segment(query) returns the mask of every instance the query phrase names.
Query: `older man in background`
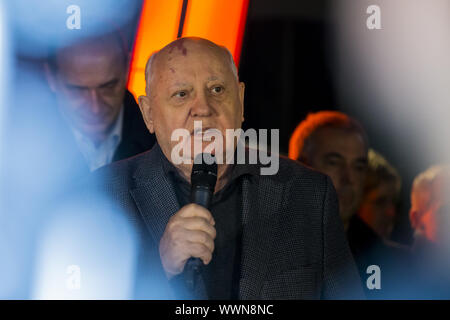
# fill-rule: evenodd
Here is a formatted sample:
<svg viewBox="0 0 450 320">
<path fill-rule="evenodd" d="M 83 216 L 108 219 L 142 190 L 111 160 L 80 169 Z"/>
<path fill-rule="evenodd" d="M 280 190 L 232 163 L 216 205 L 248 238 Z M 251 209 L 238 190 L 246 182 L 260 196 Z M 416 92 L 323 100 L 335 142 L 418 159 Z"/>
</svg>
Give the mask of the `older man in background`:
<svg viewBox="0 0 450 320">
<path fill-rule="evenodd" d="M 417 176 L 413 183 L 411 194 L 410 222 L 415 232 L 414 235 L 415 239 L 412 248 L 412 252 L 414 259 L 414 263 L 411 274 L 411 282 L 414 283 L 414 290 L 410 290 L 413 298 L 430 299 L 449 299 L 450 297 L 450 252 L 450 212 L 449 208 L 450 200 L 450 165 L 437 165 L 429 168 Z"/>
<path fill-rule="evenodd" d="M 366 297 L 373 299 L 397 297 L 397 288 L 400 281 L 397 276 L 403 260 L 403 252 L 395 246 L 386 243 L 357 213 L 364 195 L 368 163 L 368 139 L 362 126 L 354 119 L 343 113 L 335 111 L 322 111 L 309 114 L 306 119 L 298 125 L 291 137 L 289 148 L 289 157 L 294 160 L 298 160 L 310 167 L 330 176 L 338 195 L 340 216 L 345 227 L 348 241 L 363 281 L 369 280 L 370 272 L 370 266 L 378 266 L 381 272 L 381 280 L 378 286 L 364 285 Z"/>
</svg>

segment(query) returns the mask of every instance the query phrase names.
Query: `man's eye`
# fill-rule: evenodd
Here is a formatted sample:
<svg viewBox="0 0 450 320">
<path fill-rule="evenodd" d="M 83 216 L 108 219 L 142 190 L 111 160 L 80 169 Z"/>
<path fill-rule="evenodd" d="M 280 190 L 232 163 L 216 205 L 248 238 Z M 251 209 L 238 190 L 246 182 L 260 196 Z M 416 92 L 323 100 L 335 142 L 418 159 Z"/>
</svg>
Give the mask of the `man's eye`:
<svg viewBox="0 0 450 320">
<path fill-rule="evenodd" d="M 104 86 L 103 88 L 106 89 L 113 89 L 114 88 L 116 84 L 114 82 L 113 84 L 109 84 Z"/>
<path fill-rule="evenodd" d="M 186 96 L 188 94 L 184 91 L 178 91 L 180 92 L 176 92 L 173 96 L 175 97 L 182 98 Z"/>
<path fill-rule="evenodd" d="M 212 92 L 215 94 L 219 94 L 219 93 L 223 92 L 224 88 L 220 86 L 216 86 L 212 88 Z"/>
</svg>

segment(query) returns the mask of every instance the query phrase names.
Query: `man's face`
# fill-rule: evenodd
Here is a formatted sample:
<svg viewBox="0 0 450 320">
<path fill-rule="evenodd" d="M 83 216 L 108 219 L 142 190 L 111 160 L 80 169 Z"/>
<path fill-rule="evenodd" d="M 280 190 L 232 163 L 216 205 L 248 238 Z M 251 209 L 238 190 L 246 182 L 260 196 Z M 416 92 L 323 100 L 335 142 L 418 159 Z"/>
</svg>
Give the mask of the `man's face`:
<svg viewBox="0 0 450 320">
<path fill-rule="evenodd" d="M 353 132 L 338 128 L 321 128 L 314 133 L 311 150 L 308 161 L 308 164 L 319 171 L 326 174 L 331 178 L 339 198 L 340 215 L 344 222 L 348 221 L 358 208 L 362 197 L 367 166 L 367 151 L 363 139 L 359 133 Z"/>
<path fill-rule="evenodd" d="M 212 47 L 190 40 L 185 40 L 159 53 L 152 66 L 152 80 L 148 86 L 147 97 L 140 98 L 141 109 L 150 132 L 155 132 L 159 144 L 166 157 L 170 160 L 172 149 L 179 141 L 171 141 L 171 136 L 175 129 L 184 128 L 190 132 L 191 146 L 198 137 L 194 133 L 194 121 L 202 121 L 202 131 L 212 128 L 219 130 L 225 138 L 226 129 L 239 129 L 243 120 L 243 107 L 244 87 L 243 83 L 238 83 L 232 71 L 230 63 L 225 55 L 220 49 Z M 191 165 L 183 164 L 179 166 L 185 173 L 190 171 Z M 210 143 L 204 141 L 203 148 Z M 192 160 L 194 156 L 192 152 L 191 156 Z"/>
<path fill-rule="evenodd" d="M 119 113 L 124 97 L 127 73 L 125 57 L 116 44 L 104 44 L 104 46 L 81 46 L 65 50 L 57 55 L 57 70 L 53 71 L 54 87 L 60 109 L 73 126 L 84 134 L 91 137 L 104 135 L 115 121 Z"/>
<path fill-rule="evenodd" d="M 387 239 L 390 237 L 394 226 L 396 210 L 395 206 L 396 200 L 395 196 L 397 193 L 395 182 L 387 181 L 381 183 L 376 187 L 365 194 L 358 213 L 363 220 L 380 236 Z"/>
<path fill-rule="evenodd" d="M 432 186 L 430 191 L 422 190 L 414 193 L 411 197 L 411 207 L 410 216 L 413 226 L 421 231 L 427 239 L 440 245 L 440 246 L 450 248 L 450 212 L 449 183 L 445 178 L 436 178 Z"/>
</svg>

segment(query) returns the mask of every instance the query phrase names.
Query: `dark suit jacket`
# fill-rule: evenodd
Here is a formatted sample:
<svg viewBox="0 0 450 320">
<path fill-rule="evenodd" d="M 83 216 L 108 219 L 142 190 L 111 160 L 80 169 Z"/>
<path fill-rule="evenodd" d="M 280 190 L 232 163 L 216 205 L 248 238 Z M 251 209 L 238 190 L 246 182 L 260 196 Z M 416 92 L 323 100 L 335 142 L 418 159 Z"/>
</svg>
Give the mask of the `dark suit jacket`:
<svg viewBox="0 0 450 320">
<path fill-rule="evenodd" d="M 239 288 L 239 299 L 320 299 L 359 298 L 363 296 L 359 276 L 349 249 L 338 213 L 338 206 L 336 194 L 330 179 L 324 175 L 306 168 L 297 162 L 281 158 L 278 174 L 271 176 L 260 176 L 259 171 L 260 165 L 250 165 L 256 174 L 247 176 L 243 181 L 242 212 L 243 227 L 241 269 Z M 142 255 L 141 272 L 138 282 L 138 298 L 155 298 L 160 299 L 175 298 L 164 275 L 159 256 L 158 245 L 169 219 L 180 208 L 174 190 L 163 172 L 161 161 L 162 152 L 157 143 L 152 150 L 126 160 L 117 162 L 98 170 L 94 176 L 95 182 L 89 183 L 107 195 L 114 203 L 122 208 L 138 229 L 145 247 Z"/>
</svg>

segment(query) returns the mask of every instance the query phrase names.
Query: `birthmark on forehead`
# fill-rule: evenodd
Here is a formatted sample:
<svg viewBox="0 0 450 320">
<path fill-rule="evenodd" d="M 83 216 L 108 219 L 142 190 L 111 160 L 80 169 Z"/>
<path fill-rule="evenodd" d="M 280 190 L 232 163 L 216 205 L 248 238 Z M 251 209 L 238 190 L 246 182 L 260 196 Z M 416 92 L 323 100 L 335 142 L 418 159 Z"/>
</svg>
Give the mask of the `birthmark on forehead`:
<svg viewBox="0 0 450 320">
<path fill-rule="evenodd" d="M 173 73 L 175 73 L 175 70 L 172 68 L 170 68 L 170 71 Z"/>
<path fill-rule="evenodd" d="M 184 45 L 184 43 L 185 39 L 180 39 L 174 43 L 170 46 L 169 53 L 170 55 L 173 51 L 175 47 L 176 48 L 180 51 L 181 51 L 182 55 L 185 56 L 187 55 L 187 49 Z"/>
</svg>

